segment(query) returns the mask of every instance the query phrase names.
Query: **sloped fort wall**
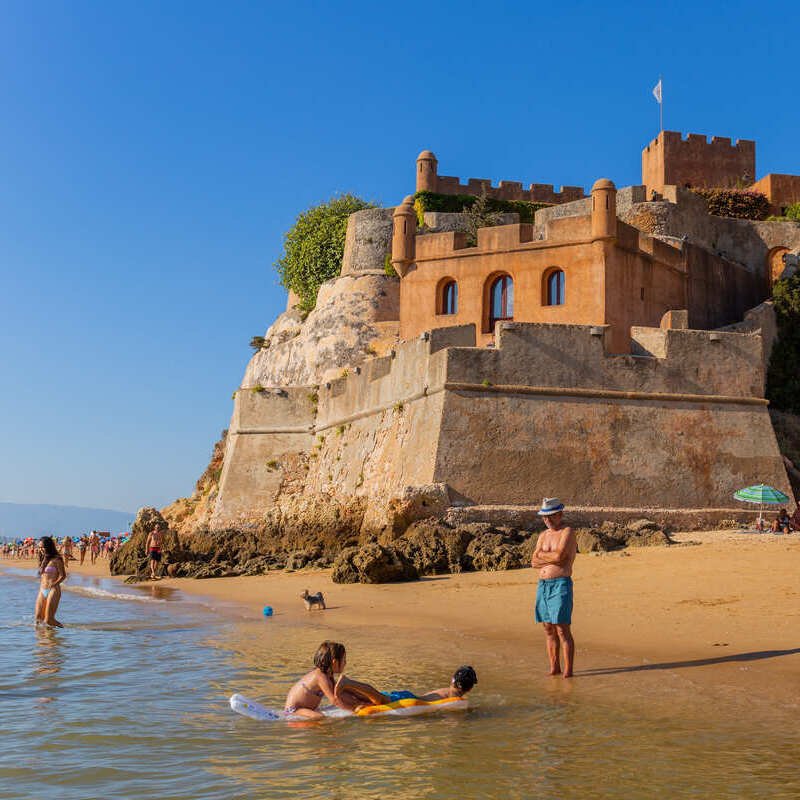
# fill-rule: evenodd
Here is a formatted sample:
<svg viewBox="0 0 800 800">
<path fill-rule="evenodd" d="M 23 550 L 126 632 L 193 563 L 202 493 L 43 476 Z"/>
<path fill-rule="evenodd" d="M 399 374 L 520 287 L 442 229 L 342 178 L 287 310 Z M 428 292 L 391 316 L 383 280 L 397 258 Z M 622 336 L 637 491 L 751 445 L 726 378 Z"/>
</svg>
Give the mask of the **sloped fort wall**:
<svg viewBox="0 0 800 800">
<path fill-rule="evenodd" d="M 634 328 L 632 334 L 638 355 L 608 355 L 605 346 L 606 326 L 499 323 L 496 348 L 475 348 L 475 326 L 439 329 L 399 346 L 393 354 L 365 362 L 361 368 L 323 386 L 237 393 L 214 524 L 215 528 L 254 520 L 290 499 L 361 498 L 368 505 L 387 504 L 410 488 L 445 483 L 451 504 L 505 507 L 532 505 L 555 491 L 572 507 L 691 509 L 734 509 L 733 489 L 761 481 L 791 492 L 763 398 L 762 348 L 760 335 L 670 329 Z"/>
</svg>

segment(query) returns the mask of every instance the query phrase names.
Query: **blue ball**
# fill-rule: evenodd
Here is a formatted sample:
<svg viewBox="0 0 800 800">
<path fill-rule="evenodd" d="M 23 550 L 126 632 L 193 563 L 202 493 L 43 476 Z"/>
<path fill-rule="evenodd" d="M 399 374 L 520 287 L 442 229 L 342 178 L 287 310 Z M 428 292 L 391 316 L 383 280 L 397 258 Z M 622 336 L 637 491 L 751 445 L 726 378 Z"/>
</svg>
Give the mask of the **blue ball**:
<svg viewBox="0 0 800 800">
<path fill-rule="evenodd" d="M 268 605 L 263 608 L 263 615 L 266 617 L 271 617 L 273 614 L 273 608 Z"/>
</svg>

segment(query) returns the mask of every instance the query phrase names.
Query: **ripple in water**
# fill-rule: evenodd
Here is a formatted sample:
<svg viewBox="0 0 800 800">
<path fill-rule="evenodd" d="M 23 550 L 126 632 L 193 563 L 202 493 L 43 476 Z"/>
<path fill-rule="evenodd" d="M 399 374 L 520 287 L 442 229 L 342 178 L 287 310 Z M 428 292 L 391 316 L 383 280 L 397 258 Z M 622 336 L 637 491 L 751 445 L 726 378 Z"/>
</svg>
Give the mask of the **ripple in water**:
<svg viewBox="0 0 800 800">
<path fill-rule="evenodd" d="M 607 678 L 577 680 L 571 685 L 541 680 L 538 649 L 531 662 L 482 651 L 478 641 L 449 633 L 434 646 L 391 631 L 337 629 L 334 615 L 296 625 L 277 619 L 236 625 L 175 594 L 156 595 L 112 582 L 71 577 L 61 605 L 65 630 L 35 629 L 30 622 L 37 582 L 28 574 L 0 576 L 0 632 L 3 654 L 0 675 L 0 798 L 266 798 L 576 798 L 797 798 L 800 792 L 795 763 L 798 741 L 797 731 L 702 707 L 709 700 L 681 678 L 668 675 L 635 684 Z M 323 638 L 339 638 L 348 645 L 348 673 L 385 687 L 423 690 L 444 684 L 455 665 L 473 662 L 480 680 L 471 711 L 423 718 L 331 721 L 323 724 L 260 723 L 230 713 L 227 698 L 236 690 L 277 708 Z M 623 692 L 633 693 L 632 702 L 621 701 Z"/>
</svg>

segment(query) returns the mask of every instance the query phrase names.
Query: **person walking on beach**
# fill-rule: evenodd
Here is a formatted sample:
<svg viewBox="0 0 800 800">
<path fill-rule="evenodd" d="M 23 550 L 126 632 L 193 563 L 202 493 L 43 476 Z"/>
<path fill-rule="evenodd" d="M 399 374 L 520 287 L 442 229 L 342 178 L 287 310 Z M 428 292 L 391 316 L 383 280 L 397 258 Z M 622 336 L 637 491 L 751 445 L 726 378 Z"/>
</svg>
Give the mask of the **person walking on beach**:
<svg viewBox="0 0 800 800">
<path fill-rule="evenodd" d="M 156 570 L 161 561 L 163 545 L 163 528 L 159 526 L 154 529 L 150 534 L 147 540 L 146 547 L 149 556 L 150 580 L 157 580 Z"/>
<path fill-rule="evenodd" d="M 85 559 L 86 552 L 88 545 L 88 540 L 86 535 L 82 535 L 79 540 L 78 546 L 79 550 L 80 560 L 79 562 L 82 567 Z"/>
<path fill-rule="evenodd" d="M 92 565 L 95 563 L 100 550 L 100 540 L 96 531 L 92 530 L 89 536 L 88 542 L 90 555 L 90 562 Z"/>
<path fill-rule="evenodd" d="M 68 567 L 70 560 L 74 560 L 73 553 L 73 539 L 69 536 L 65 536 L 62 541 L 62 551 L 65 568 Z"/>
<path fill-rule="evenodd" d="M 532 567 L 539 570 L 535 609 L 535 621 L 544 625 L 546 637 L 546 649 L 550 667 L 549 675 L 562 674 L 561 655 L 563 650 L 563 678 L 569 678 L 573 676 L 575 646 L 571 630 L 573 602 L 572 568 L 577 552 L 577 540 L 571 528 L 562 524 L 564 505 L 556 498 L 545 498 L 538 513 L 545 522 L 546 530 L 539 535 L 531 563 Z"/>
</svg>

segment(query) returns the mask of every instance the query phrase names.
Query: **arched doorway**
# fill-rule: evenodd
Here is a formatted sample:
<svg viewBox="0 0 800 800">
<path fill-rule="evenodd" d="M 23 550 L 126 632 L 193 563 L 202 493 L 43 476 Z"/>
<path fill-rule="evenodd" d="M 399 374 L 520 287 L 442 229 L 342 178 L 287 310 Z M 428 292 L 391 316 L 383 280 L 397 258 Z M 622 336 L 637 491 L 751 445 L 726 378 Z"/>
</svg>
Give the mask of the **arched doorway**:
<svg viewBox="0 0 800 800">
<path fill-rule="evenodd" d="M 780 277 L 784 270 L 785 266 L 783 259 L 784 255 L 790 252 L 789 248 L 784 246 L 777 246 L 770 250 L 767 257 L 767 272 L 769 283 L 768 289 L 771 295 L 772 287 Z"/>
</svg>

